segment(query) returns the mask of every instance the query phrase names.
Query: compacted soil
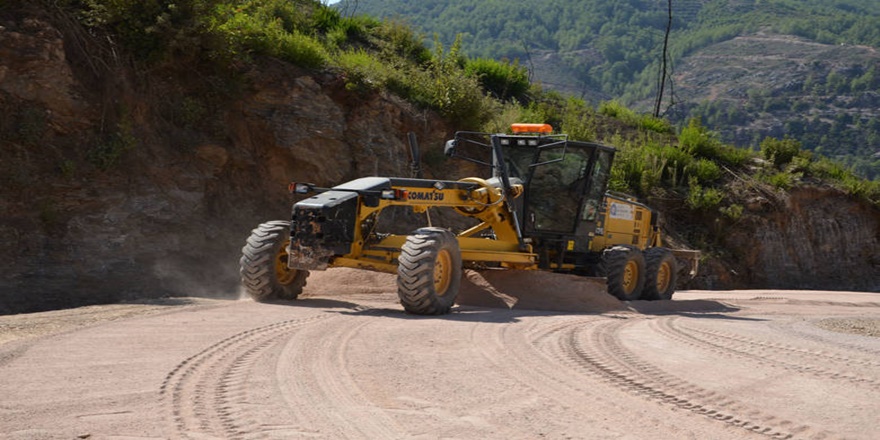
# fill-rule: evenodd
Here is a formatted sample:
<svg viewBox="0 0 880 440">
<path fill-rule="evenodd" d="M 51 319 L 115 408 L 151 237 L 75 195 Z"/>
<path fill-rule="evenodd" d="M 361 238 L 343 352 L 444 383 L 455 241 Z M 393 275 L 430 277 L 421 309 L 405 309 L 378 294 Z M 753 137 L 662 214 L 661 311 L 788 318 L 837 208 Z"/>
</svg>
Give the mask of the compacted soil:
<svg viewBox="0 0 880 440">
<path fill-rule="evenodd" d="M 603 294 L 588 295 L 576 302 L 557 302 L 549 292 L 532 291 L 530 301 L 508 301 L 500 306 L 467 294 L 449 315 L 431 317 L 407 315 L 396 301 L 392 280 L 382 275 L 330 271 L 313 275 L 300 301 L 262 305 L 249 300 L 169 299 L 0 317 L 0 438 L 9 439 L 509 439 L 876 439 L 880 418 L 880 295 L 872 293 L 784 291 L 687 291 L 677 293 L 673 301 L 618 303 Z"/>
</svg>

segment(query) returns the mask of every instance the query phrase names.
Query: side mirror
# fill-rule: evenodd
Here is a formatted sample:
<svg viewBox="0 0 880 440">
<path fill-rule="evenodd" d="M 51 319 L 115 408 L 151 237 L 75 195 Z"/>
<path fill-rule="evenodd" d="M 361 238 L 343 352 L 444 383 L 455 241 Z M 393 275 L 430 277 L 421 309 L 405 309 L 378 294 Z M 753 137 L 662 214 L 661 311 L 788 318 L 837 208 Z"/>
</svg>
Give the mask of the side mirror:
<svg viewBox="0 0 880 440">
<path fill-rule="evenodd" d="M 445 156 L 451 157 L 455 155 L 456 141 L 456 140 L 452 139 L 454 140 L 448 140 L 445 145 L 444 152 Z"/>
</svg>

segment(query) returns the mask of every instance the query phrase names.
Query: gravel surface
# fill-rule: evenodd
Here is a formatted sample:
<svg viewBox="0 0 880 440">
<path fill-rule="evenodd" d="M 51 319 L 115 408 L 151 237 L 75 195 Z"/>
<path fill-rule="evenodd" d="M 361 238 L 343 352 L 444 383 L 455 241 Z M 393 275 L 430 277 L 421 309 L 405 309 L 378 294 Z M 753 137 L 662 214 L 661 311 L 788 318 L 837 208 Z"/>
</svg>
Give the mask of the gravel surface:
<svg viewBox="0 0 880 440">
<path fill-rule="evenodd" d="M 309 279 L 306 296 L 292 303 L 262 304 L 248 300 L 172 299 L 0 317 L 0 439 L 194 439 L 225 438 L 308 439 L 475 438 L 515 440 L 548 439 L 706 439 L 827 438 L 874 439 L 880 422 L 880 295 L 860 292 L 684 291 L 672 301 L 613 303 L 604 295 L 557 302 L 559 296 L 536 291 L 491 308 L 485 298 L 467 297 L 448 316 L 408 316 L 396 301 L 392 276 L 328 271 Z M 577 312 L 553 310 L 575 306 Z"/>
</svg>

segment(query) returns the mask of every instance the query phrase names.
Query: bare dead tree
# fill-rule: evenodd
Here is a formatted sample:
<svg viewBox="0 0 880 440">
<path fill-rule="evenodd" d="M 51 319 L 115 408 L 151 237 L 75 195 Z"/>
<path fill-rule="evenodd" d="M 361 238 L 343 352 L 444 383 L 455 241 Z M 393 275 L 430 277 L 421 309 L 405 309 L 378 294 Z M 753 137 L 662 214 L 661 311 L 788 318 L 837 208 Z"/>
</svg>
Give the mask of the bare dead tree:
<svg viewBox="0 0 880 440">
<path fill-rule="evenodd" d="M 672 0 L 668 0 L 668 19 L 665 33 L 660 70 L 658 76 L 658 92 L 655 104 L 653 116 L 659 118 L 667 75 L 668 45 L 671 29 L 673 16 L 672 11 Z"/>
</svg>

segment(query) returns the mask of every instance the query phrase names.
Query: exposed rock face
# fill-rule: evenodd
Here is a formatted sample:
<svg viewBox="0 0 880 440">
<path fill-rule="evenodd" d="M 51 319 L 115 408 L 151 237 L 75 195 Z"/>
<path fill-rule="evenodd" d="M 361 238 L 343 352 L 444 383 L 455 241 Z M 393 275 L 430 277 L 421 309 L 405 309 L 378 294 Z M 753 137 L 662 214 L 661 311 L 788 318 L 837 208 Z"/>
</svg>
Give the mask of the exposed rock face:
<svg viewBox="0 0 880 440">
<path fill-rule="evenodd" d="M 835 190 L 819 188 L 796 188 L 789 193 L 781 206 L 766 208 L 750 213 L 725 242 L 727 248 L 732 249 L 737 256 L 737 265 L 743 269 L 742 280 L 748 286 L 772 288 L 794 288 L 840 290 L 867 290 L 880 291 L 880 212 L 874 207 L 849 199 Z"/>
<path fill-rule="evenodd" d="M 247 75 L 244 91 L 224 101 L 207 126 L 169 123 L 159 109 L 166 106 L 187 108 L 178 93 L 183 85 L 158 75 L 138 87 L 125 70 L 112 72 L 123 78 L 117 87 L 91 87 L 74 66 L 76 54 L 49 20 L 27 19 L 0 23 L 0 198 L 0 252 L 4 274 L 0 281 L 0 314 L 162 295 L 237 295 L 237 262 L 244 239 L 259 222 L 289 217 L 291 201 L 286 189 L 289 181 L 307 181 L 326 186 L 368 175 L 409 176 L 406 132 L 415 131 L 427 155 L 439 151 L 450 130 L 433 114 L 418 111 L 389 95 L 350 95 L 333 75 L 318 76 L 272 62 Z M 742 286 L 877 289 L 880 222 L 876 209 L 819 189 L 794 192 L 785 206 L 768 212 L 731 232 L 728 244 L 742 261 L 729 264 L 741 273 L 712 277 L 708 287 Z M 455 178 L 453 165 L 432 168 L 438 177 Z M 112 120 L 106 115 L 124 113 Z"/>
<path fill-rule="evenodd" d="M 76 115 L 87 108 L 87 104 L 79 99 L 75 90 L 76 83 L 72 70 L 67 62 L 61 33 L 46 22 L 35 18 L 26 18 L 19 22 L 5 23 L 0 26 L 0 90 L 22 100 L 38 103 L 52 110 L 52 120 L 58 122 L 70 122 L 76 120 Z M 59 124 L 57 128 L 64 128 Z"/>
<path fill-rule="evenodd" d="M 441 147 L 448 130 L 436 116 L 421 114 L 395 98 L 376 94 L 349 100 L 332 77 L 318 78 L 283 65 L 249 73 L 247 90 L 217 113 L 219 134 L 176 127 L 169 133 L 154 105 L 158 88 L 159 100 L 173 100 L 173 84 L 142 91 L 117 86 L 124 93 L 93 103 L 76 91 L 85 88 L 69 65 L 60 33 L 46 21 L 28 20 L 4 23 L 0 36 L 0 102 L 7 113 L 0 126 L 2 185 L 0 189 L 0 251 L 4 256 L 4 275 L 0 284 L 0 314 L 141 297 L 179 294 L 237 296 L 237 260 L 245 237 L 261 221 L 288 218 L 292 201 L 286 190 L 289 181 L 306 181 L 327 186 L 365 175 L 409 176 L 406 132 L 415 131 L 424 147 Z M 104 130 L 100 109 L 109 100 L 111 109 L 124 106 L 129 117 L 115 129 Z M 117 161 L 101 162 L 110 153 L 121 153 Z M 119 147 L 109 151 L 104 144 Z"/>
</svg>

